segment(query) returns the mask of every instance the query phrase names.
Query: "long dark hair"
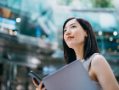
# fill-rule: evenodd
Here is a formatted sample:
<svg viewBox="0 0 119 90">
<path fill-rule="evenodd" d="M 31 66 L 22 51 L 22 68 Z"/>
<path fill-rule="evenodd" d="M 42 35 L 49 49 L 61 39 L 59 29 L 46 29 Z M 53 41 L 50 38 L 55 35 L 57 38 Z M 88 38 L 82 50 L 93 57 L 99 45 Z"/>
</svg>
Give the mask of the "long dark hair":
<svg viewBox="0 0 119 90">
<path fill-rule="evenodd" d="M 71 48 L 68 47 L 64 40 L 64 29 L 67 22 L 73 19 L 76 19 L 80 25 L 81 25 L 84 30 L 87 30 L 87 35 L 86 40 L 84 46 L 84 55 L 83 56 L 84 60 L 85 60 L 91 56 L 92 54 L 96 53 L 100 53 L 98 48 L 97 43 L 95 36 L 95 34 L 91 25 L 88 21 L 82 18 L 70 17 L 72 18 L 68 18 L 64 23 L 63 28 L 63 44 L 64 54 L 64 58 L 67 64 L 75 60 L 76 60 L 76 58 L 75 51 Z"/>
</svg>

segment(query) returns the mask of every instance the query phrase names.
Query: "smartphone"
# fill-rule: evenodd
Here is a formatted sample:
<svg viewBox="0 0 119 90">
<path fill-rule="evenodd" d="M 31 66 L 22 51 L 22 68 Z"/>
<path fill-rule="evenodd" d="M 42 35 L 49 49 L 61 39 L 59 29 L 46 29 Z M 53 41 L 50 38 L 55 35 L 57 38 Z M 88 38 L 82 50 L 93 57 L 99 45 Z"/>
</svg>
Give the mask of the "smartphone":
<svg viewBox="0 0 119 90">
<path fill-rule="evenodd" d="M 35 80 L 35 82 L 39 85 L 42 80 L 43 79 L 41 79 L 32 71 L 31 70 L 28 74 L 31 78 Z M 42 86 L 43 89 L 44 85 L 44 83 Z"/>
</svg>

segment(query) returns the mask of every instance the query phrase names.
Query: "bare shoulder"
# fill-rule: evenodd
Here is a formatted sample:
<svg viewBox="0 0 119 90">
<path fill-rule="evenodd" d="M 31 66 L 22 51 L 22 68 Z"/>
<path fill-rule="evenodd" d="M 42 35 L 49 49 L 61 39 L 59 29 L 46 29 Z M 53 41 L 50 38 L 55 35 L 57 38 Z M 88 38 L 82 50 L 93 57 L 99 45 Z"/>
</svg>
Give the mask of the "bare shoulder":
<svg viewBox="0 0 119 90">
<path fill-rule="evenodd" d="M 109 65 L 107 61 L 104 56 L 100 55 L 95 55 L 93 59 L 92 60 L 92 65 L 95 66 L 100 65 L 101 66 L 105 65 Z"/>
<path fill-rule="evenodd" d="M 100 55 L 95 55 L 92 60 L 91 64 L 91 68 L 93 73 L 98 80 L 104 90 L 119 90 L 119 87 L 115 77 L 111 68 L 109 64 L 105 58 L 104 56 Z"/>
<path fill-rule="evenodd" d="M 104 56 L 100 55 L 95 55 L 92 60 L 91 64 L 92 70 L 97 77 L 102 76 L 99 74 L 104 74 L 104 73 L 106 70 L 110 70 L 111 72 L 111 68 L 109 64 L 105 58 Z"/>
</svg>

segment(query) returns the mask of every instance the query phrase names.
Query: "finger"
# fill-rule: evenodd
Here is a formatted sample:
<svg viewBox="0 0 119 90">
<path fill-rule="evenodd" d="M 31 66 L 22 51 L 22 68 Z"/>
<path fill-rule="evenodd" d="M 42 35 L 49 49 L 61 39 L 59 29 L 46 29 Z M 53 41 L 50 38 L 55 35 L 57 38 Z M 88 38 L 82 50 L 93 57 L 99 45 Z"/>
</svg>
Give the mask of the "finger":
<svg viewBox="0 0 119 90">
<path fill-rule="evenodd" d="M 48 90 L 45 88 L 45 87 L 41 89 L 43 90 Z"/>
<path fill-rule="evenodd" d="M 33 82 L 36 87 L 38 87 L 38 84 L 36 83 L 34 79 L 32 79 Z"/>
<path fill-rule="evenodd" d="M 36 80 L 32 79 L 33 82 L 36 87 L 40 86 L 34 81 Z"/>
<path fill-rule="evenodd" d="M 42 89 L 43 82 L 41 81 L 38 87 L 39 87 L 40 90 Z"/>
</svg>

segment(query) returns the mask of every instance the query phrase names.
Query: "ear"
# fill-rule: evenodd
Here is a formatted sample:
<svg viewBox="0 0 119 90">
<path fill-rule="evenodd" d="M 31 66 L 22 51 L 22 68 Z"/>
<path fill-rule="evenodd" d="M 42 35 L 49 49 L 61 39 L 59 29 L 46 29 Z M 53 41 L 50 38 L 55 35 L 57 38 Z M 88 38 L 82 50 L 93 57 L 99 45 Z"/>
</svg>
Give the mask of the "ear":
<svg viewBox="0 0 119 90">
<path fill-rule="evenodd" d="M 85 30 L 85 37 L 88 37 L 87 32 L 87 30 Z"/>
</svg>

